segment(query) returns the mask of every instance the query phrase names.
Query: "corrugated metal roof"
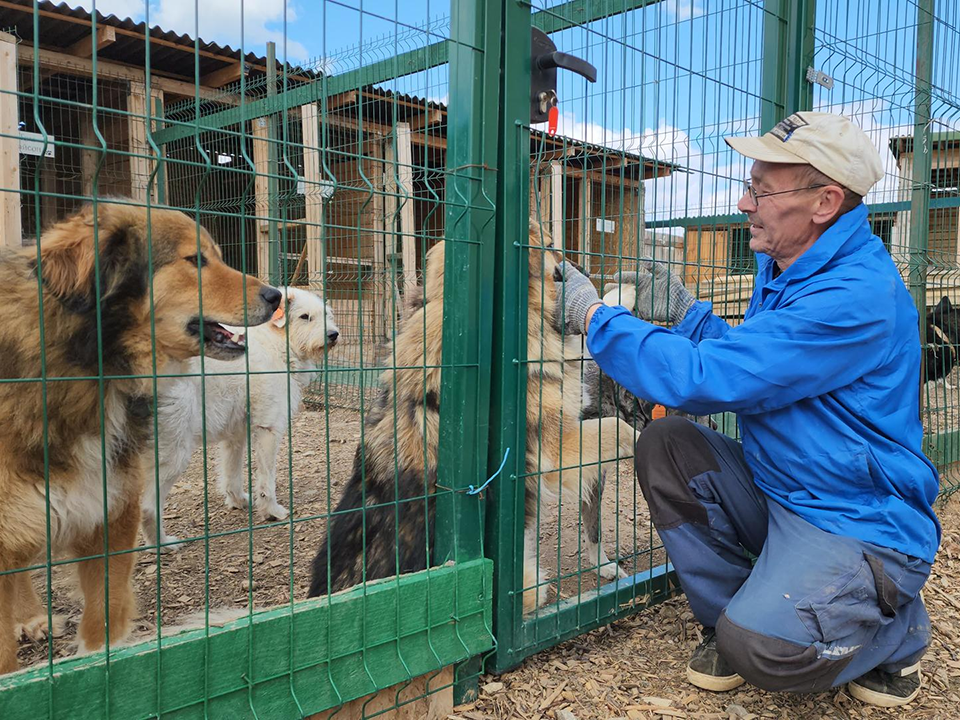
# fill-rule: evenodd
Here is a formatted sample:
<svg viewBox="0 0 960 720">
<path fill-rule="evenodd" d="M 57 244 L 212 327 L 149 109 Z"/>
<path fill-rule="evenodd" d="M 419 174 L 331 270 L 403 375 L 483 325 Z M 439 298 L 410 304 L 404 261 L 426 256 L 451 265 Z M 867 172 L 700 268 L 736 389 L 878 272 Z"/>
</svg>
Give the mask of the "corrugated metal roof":
<svg viewBox="0 0 960 720">
<path fill-rule="evenodd" d="M 34 2 L 30 0 L 0 0 L 0 27 L 6 28 L 25 41 L 43 48 L 64 49 L 91 35 L 93 15 L 83 8 L 73 8 L 66 4 L 40 0 L 35 4 L 40 38 L 34 39 Z M 241 50 L 155 27 L 149 28 L 151 68 L 167 74 L 190 78 L 195 77 L 195 63 L 199 62 L 201 76 L 242 60 L 264 71 L 266 67 L 266 58 L 251 52 L 241 55 Z M 116 40 L 98 51 L 98 58 L 142 66 L 146 64 L 146 45 L 147 27 L 145 23 L 98 12 L 96 14 L 96 25 L 116 28 Z M 289 67 L 287 71 L 315 77 L 315 72 Z"/>
</svg>

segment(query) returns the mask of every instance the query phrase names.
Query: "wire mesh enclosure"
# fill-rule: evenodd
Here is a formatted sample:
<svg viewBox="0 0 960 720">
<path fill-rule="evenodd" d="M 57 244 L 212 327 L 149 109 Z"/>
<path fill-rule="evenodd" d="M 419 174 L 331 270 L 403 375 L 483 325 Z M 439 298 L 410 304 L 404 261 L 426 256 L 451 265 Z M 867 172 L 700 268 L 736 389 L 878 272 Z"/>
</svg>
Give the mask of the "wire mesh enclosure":
<svg viewBox="0 0 960 720">
<path fill-rule="evenodd" d="M 725 136 L 762 133 L 795 109 L 829 110 L 849 116 L 877 142 L 887 175 L 867 198 L 873 231 L 884 240 L 921 312 L 924 448 L 940 469 L 944 492 L 956 490 L 960 381 L 957 377 L 960 148 L 957 7 L 932 0 L 709 0 L 488 0 L 285 4 L 268 17 L 249 0 L 235 7 L 264 25 L 255 32 L 193 2 L 186 19 L 161 4 L 138 6 L 129 19 L 39 1 L 11 0 L 0 7 L 0 193 L 5 287 L 19 308 L 0 328 L 1 393 L 13 439 L 0 441 L 0 635 L 0 717 L 369 717 L 399 709 L 421 716 L 440 695 L 469 699 L 481 672 L 505 670 L 544 648 L 662 600 L 679 589 L 635 480 L 632 459 L 635 436 L 654 418 L 676 411 L 632 396 L 604 375 L 565 322 L 557 264 L 564 257 L 588 272 L 606 303 L 630 306 L 641 258 L 658 258 L 731 325 L 741 321 L 752 293 L 755 265 L 746 218 L 736 207 L 749 166 L 722 142 Z M 547 41 L 574 60 L 557 73 L 556 95 L 535 91 L 534 55 Z M 723 414 L 692 419 L 737 436 L 736 417 Z"/>
</svg>

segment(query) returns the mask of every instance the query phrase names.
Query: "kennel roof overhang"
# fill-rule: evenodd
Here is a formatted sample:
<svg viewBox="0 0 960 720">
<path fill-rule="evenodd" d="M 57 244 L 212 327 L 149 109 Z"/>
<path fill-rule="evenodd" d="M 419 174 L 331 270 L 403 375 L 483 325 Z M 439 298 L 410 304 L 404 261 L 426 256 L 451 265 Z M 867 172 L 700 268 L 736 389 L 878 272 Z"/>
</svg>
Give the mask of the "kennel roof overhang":
<svg viewBox="0 0 960 720">
<path fill-rule="evenodd" d="M 395 123 L 409 123 L 412 142 L 437 150 L 446 149 L 447 105 L 441 102 L 398 93 L 381 87 L 368 86 L 360 90 L 352 90 L 327 98 L 325 108 L 329 119 L 342 118 L 346 123 L 363 128 L 365 132 L 389 135 Z M 538 129 L 531 129 L 530 149 L 532 158 L 539 158 L 545 165 L 555 160 L 570 172 L 586 171 L 608 175 L 611 181 L 622 178 L 638 181 L 667 176 L 684 170 L 679 164 L 648 157 L 615 146 L 587 142 L 560 135 L 552 136 Z"/>
<path fill-rule="evenodd" d="M 933 133 L 929 136 L 931 145 L 942 151 L 960 149 L 960 132 L 954 131 Z M 899 162 L 902 154 L 913 154 L 914 139 L 914 135 L 892 136 L 889 141 L 889 146 L 894 157 Z"/>
<path fill-rule="evenodd" d="M 161 77 L 194 82 L 197 76 L 195 65 L 199 65 L 200 86 L 219 87 L 237 80 L 241 72 L 265 74 L 267 70 L 267 58 L 255 54 L 169 31 L 156 26 L 148 28 L 145 23 L 96 12 L 95 17 L 87 10 L 45 0 L 0 0 L 0 26 L 27 43 L 37 47 L 90 58 L 95 19 L 97 42 L 97 55 L 99 59 L 142 69 L 146 66 L 146 39 L 149 32 L 149 63 L 151 72 Z M 287 78 L 306 82 L 317 78 L 318 74 L 314 71 L 287 65 Z M 34 12 L 37 16 L 39 43 L 34 38 Z M 283 63 L 277 63 L 277 74 L 283 73 Z"/>
</svg>

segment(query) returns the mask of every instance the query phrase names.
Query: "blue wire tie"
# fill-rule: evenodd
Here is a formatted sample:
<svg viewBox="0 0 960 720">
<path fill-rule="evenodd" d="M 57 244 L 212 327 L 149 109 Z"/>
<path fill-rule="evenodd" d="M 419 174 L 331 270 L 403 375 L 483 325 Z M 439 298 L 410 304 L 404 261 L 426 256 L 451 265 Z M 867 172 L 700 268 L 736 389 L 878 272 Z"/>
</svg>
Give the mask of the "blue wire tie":
<svg viewBox="0 0 960 720">
<path fill-rule="evenodd" d="M 506 451 L 500 466 L 496 472 L 486 480 L 486 482 L 478 488 L 475 488 L 472 484 L 468 486 L 467 495 L 475 495 L 481 492 L 500 474 L 504 467 L 510 452 L 509 446 Z"/>
</svg>

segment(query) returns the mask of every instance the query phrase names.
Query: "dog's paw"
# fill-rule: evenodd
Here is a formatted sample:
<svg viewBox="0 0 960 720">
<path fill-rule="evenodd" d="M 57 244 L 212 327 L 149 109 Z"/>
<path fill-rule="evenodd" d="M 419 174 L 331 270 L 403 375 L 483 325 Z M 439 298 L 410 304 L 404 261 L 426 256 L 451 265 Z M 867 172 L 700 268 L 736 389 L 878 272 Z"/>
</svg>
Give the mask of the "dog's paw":
<svg viewBox="0 0 960 720">
<path fill-rule="evenodd" d="M 611 561 L 599 568 L 599 575 L 601 579 L 611 581 L 628 577 L 627 573 L 615 562 Z"/>
<path fill-rule="evenodd" d="M 174 553 L 182 549 L 184 545 L 177 536 L 169 535 L 161 540 L 161 544 L 158 551 L 163 554 L 167 554 Z"/>
<path fill-rule="evenodd" d="M 636 289 L 633 285 L 627 284 L 615 285 L 617 284 L 609 284 L 605 289 L 605 293 L 602 302 L 608 306 L 623 306 L 633 313 L 635 309 L 636 299 Z"/>
<path fill-rule="evenodd" d="M 38 615 L 22 623 L 17 625 L 15 631 L 18 639 L 23 637 L 32 642 L 39 642 L 45 640 L 50 634 L 54 637 L 61 637 L 65 629 L 65 622 L 63 617 L 56 614 L 52 616 L 52 633 L 48 621 L 48 616 L 45 614 Z"/>
<path fill-rule="evenodd" d="M 265 505 L 262 511 L 263 516 L 269 521 L 281 521 L 286 519 L 289 515 L 288 510 L 278 503 L 274 501 Z"/>
<path fill-rule="evenodd" d="M 242 492 L 238 495 L 229 492 L 225 497 L 224 503 L 228 508 L 233 509 L 244 510 L 248 508 L 249 502 L 249 497 L 246 492 Z"/>
</svg>

